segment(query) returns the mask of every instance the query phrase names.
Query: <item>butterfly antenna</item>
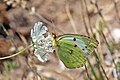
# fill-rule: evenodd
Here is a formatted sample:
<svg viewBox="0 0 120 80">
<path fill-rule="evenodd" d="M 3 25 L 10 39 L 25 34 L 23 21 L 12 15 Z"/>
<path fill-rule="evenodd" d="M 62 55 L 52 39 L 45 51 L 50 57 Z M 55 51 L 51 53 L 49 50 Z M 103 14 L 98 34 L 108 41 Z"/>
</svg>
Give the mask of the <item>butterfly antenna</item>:
<svg viewBox="0 0 120 80">
<path fill-rule="evenodd" d="M 55 23 L 52 21 L 51 20 L 53 27 L 53 29 L 56 31 L 55 29 L 57 29 L 57 32 L 59 32 L 63 34 L 65 33 L 59 28 L 58 28 L 57 24 L 56 26 Z"/>
<path fill-rule="evenodd" d="M 49 20 L 40 15 L 41 14 L 36 13 L 33 15 L 40 19 L 44 22 L 48 24 L 48 25 L 54 29 L 55 29 L 56 26 L 55 25 L 53 22 L 53 20 Z M 63 33 L 63 31 L 58 28 L 57 27 L 58 32 Z"/>
</svg>

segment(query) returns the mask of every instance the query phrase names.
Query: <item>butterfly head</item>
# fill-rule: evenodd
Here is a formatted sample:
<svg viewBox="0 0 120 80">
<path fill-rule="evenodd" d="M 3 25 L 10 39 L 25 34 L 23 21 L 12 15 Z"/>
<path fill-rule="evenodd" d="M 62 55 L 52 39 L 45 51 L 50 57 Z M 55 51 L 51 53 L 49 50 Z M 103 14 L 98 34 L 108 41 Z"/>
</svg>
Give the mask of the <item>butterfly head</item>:
<svg viewBox="0 0 120 80">
<path fill-rule="evenodd" d="M 56 39 L 56 35 L 53 33 L 52 34 L 52 38 L 55 39 Z"/>
</svg>

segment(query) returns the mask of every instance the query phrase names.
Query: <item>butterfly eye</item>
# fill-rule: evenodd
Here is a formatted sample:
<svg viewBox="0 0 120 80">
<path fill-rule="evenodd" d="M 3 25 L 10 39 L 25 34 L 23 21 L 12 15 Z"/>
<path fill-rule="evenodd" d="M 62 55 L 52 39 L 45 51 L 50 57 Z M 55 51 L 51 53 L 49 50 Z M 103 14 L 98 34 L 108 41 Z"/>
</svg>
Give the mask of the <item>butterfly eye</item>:
<svg viewBox="0 0 120 80">
<path fill-rule="evenodd" d="M 56 35 L 53 33 L 52 32 L 52 36 L 55 40 L 56 39 Z"/>
</svg>

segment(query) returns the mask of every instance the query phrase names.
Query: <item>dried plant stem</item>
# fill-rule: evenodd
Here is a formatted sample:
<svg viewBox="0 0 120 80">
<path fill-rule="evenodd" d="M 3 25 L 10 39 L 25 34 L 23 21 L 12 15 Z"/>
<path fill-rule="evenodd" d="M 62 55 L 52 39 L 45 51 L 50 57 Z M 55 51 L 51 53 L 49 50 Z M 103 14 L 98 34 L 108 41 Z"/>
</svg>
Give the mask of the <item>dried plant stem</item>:
<svg viewBox="0 0 120 80">
<path fill-rule="evenodd" d="M 69 18 L 72 25 L 73 29 L 76 34 L 78 33 L 74 22 L 72 17 L 70 13 L 69 6 L 66 2 L 66 7 L 65 5 L 66 12 Z"/>
<path fill-rule="evenodd" d="M 44 71 L 51 72 L 55 73 L 66 78 L 68 80 L 75 80 L 75 78 L 70 75 L 65 73 L 64 71 L 62 72 L 58 70 L 50 68 L 51 67 L 46 67 L 42 66 L 44 67 L 41 66 L 41 68 L 43 71 L 44 73 Z"/>
<path fill-rule="evenodd" d="M 119 73 L 117 66 L 117 64 L 115 62 L 114 58 L 112 56 L 111 50 L 109 48 L 109 43 L 107 41 L 105 36 L 103 32 L 102 31 L 102 35 L 108 48 L 110 52 L 113 63 L 114 64 L 116 69 L 117 79 L 120 80 Z"/>
<path fill-rule="evenodd" d="M 94 76 L 95 80 L 99 80 L 95 72 L 95 71 L 88 58 L 87 59 L 88 63 L 91 69 L 91 71 Z"/>
<path fill-rule="evenodd" d="M 81 5 L 81 14 L 85 28 L 86 32 L 87 32 L 88 36 L 90 36 L 89 32 L 86 21 L 85 20 L 84 12 L 82 10 L 84 10 L 84 6 L 82 0 L 80 0 Z"/>
<path fill-rule="evenodd" d="M 97 3 L 97 1 L 98 0 L 95 0 L 96 3 L 93 3 L 95 6 L 97 10 L 99 15 L 103 21 L 105 24 L 106 22 L 103 15 L 102 14 Z M 107 29 L 109 33 L 111 33 L 109 26 L 106 24 Z M 114 40 L 111 34 L 110 35 L 110 37 Z"/>
<path fill-rule="evenodd" d="M 89 36 L 90 36 L 90 34 L 88 30 L 87 23 L 86 23 L 84 14 L 82 10 L 83 10 L 84 6 L 82 0 L 80 0 L 81 6 L 81 13 L 83 21 L 85 28 L 86 31 Z M 95 80 L 98 80 L 98 78 L 92 65 L 91 64 L 91 63 L 87 57 L 87 59 L 88 63 L 91 69 L 91 71 L 94 76 Z M 88 76 L 89 76 L 88 72 L 86 72 Z M 89 24 L 90 24 L 90 23 L 89 22 Z M 87 70 L 86 69 L 86 71 L 87 71 Z"/>
<path fill-rule="evenodd" d="M 88 23 L 90 27 L 91 32 L 93 35 L 93 30 L 91 24 L 90 17 L 88 11 L 86 0 L 82 0 L 84 1 L 87 14 L 88 19 Z M 98 66 L 100 65 L 101 68 L 107 80 L 109 80 L 102 65 L 101 64 L 98 56 L 96 52 L 95 51 L 95 56 L 97 60 Z M 98 68 L 100 73 L 101 74 L 102 74 L 100 68 Z M 98 62 L 99 62 L 99 63 L 98 64 Z"/>
<path fill-rule="evenodd" d="M 116 69 L 117 79 L 120 80 L 120 77 L 117 75 L 119 75 L 118 71 L 117 66 L 112 56 L 111 50 L 109 48 L 109 43 L 108 43 L 106 38 L 102 30 L 101 32 L 103 37 L 108 48 L 110 52 L 112 58 L 113 64 L 114 64 Z M 98 4 L 97 4 L 97 0 L 95 0 L 96 4 L 95 2 L 94 4 L 96 7 L 98 11 L 99 16 L 101 17 L 103 22 L 106 23 L 106 22 L 102 14 L 99 10 L 100 10 Z M 109 33 L 110 33 L 110 31 L 109 27 L 106 25 L 107 28 Z M 113 40 L 113 36 L 112 38 L 111 33 L 110 35 Z"/>
<path fill-rule="evenodd" d="M 16 53 L 9 56 L 3 57 L 0 58 L 0 60 L 2 60 L 14 57 L 21 54 L 22 53 L 26 50 L 33 46 L 33 44 L 30 45 Z"/>
<path fill-rule="evenodd" d="M 87 76 L 89 80 L 93 80 L 92 79 L 89 74 L 88 71 L 86 64 L 84 65 L 85 67 L 85 71 L 86 69 Z"/>
<path fill-rule="evenodd" d="M 120 25 L 120 21 L 119 10 L 117 6 L 117 2 L 114 1 L 116 0 L 112 0 L 114 4 L 116 13 L 116 15 L 119 21 L 119 25 Z"/>
<path fill-rule="evenodd" d="M 109 78 L 108 78 L 106 73 L 102 65 L 96 52 L 94 53 L 96 54 L 94 54 L 96 58 L 97 63 L 99 68 L 98 68 L 101 75 L 102 75 L 100 68 L 100 66 L 107 80 L 109 80 Z"/>
<path fill-rule="evenodd" d="M 6 34 L 7 36 L 11 36 L 10 35 L 6 29 L 3 25 L 3 24 L 0 23 L 0 25 L 3 29 L 3 30 Z M 13 38 L 11 39 L 10 40 L 11 44 L 15 47 L 16 50 L 18 50 L 17 46 Z"/>
<path fill-rule="evenodd" d="M 30 70 L 37 76 L 39 76 L 39 79 L 37 80 L 41 79 L 39 80 L 44 80 L 40 74 L 35 70 L 33 70 L 33 69 L 30 65 L 28 61 L 28 58 L 25 59 L 27 60 L 25 60 Z"/>
<path fill-rule="evenodd" d="M 109 80 L 102 65 L 100 64 L 100 61 L 95 51 L 95 55 L 96 55 L 95 57 L 96 57 L 97 60 L 98 67 L 100 74 L 102 74 L 101 70 L 100 70 L 100 67 L 101 67 L 101 68 L 107 80 Z M 91 25 L 90 17 L 88 13 L 87 4 L 86 4 L 86 0 L 83 1 L 85 5 L 85 8 L 87 13 L 87 17 L 88 17 L 88 23 L 90 27 L 91 32 L 93 34 L 92 26 Z M 86 22 L 84 21 L 84 25 L 86 26 L 85 28 L 87 33 L 89 35 L 90 33 L 88 32 L 88 28 L 87 28 Z M 82 1 L 81 1 L 81 6 L 82 8 L 81 9 L 83 9 Z M 86 20 L 84 19 L 84 15 L 82 15 L 83 16 L 83 20 Z M 82 13 L 82 14 L 84 14 Z M 99 67 L 99 66 L 101 66 Z M 96 56 L 97 56 L 97 57 Z M 99 63 L 98 62 L 99 62 Z"/>
<path fill-rule="evenodd" d="M 86 15 L 88 19 L 88 23 L 90 28 L 91 33 L 93 34 L 93 31 L 91 23 L 91 19 L 89 15 L 87 4 L 86 0 L 83 0 L 85 4 L 85 7 L 87 15 Z"/>
</svg>

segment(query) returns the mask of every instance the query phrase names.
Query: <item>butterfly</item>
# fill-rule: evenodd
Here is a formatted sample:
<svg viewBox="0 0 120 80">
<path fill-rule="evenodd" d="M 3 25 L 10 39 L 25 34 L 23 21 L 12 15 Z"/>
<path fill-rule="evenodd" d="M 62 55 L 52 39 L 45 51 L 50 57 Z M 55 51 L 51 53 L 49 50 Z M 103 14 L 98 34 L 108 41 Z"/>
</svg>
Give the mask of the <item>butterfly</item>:
<svg viewBox="0 0 120 80">
<path fill-rule="evenodd" d="M 99 44 L 97 40 L 93 38 L 87 36 L 75 34 L 65 34 L 58 37 L 54 34 L 52 34 L 52 38 L 53 38 L 52 44 L 54 48 L 60 59 L 64 64 L 66 67 L 71 69 L 73 68 L 77 68 L 82 67 L 85 63 L 87 59 L 87 56 L 93 52 L 94 50 L 98 45 Z"/>
</svg>

